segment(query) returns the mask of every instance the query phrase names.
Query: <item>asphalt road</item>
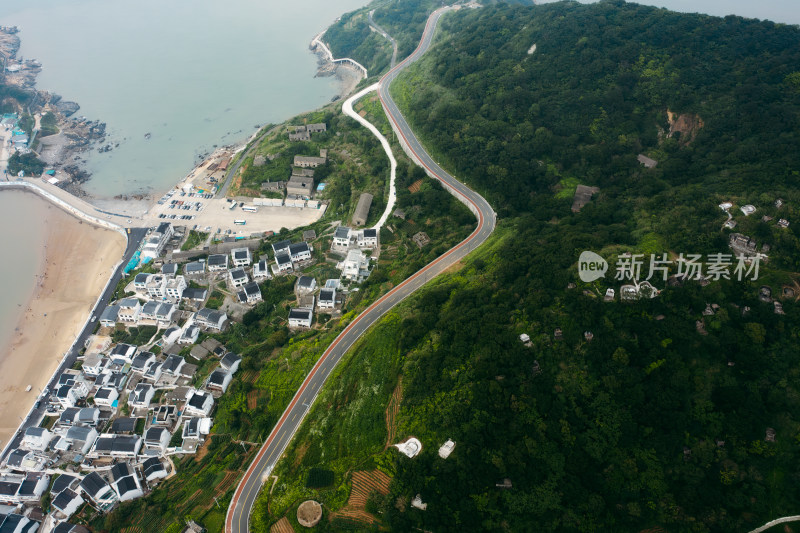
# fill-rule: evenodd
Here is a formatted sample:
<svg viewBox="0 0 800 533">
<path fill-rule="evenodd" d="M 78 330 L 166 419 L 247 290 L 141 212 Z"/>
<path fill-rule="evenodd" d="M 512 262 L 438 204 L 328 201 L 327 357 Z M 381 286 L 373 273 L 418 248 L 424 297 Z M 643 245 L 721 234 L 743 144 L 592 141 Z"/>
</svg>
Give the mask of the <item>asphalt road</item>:
<svg viewBox="0 0 800 533">
<path fill-rule="evenodd" d="M 244 533 L 249 531 L 249 518 L 258 493 L 300 425 L 322 386 L 328 378 L 338 362 L 360 337 L 388 311 L 432 279 L 460 260 L 489 237 L 495 226 L 495 214 L 490 205 L 479 195 L 458 181 L 435 163 L 419 143 L 389 94 L 388 86 L 399 72 L 422 56 L 429 47 L 439 17 L 450 8 L 443 8 L 433 13 L 430 17 L 419 46 L 416 51 L 382 79 L 379 93 L 386 112 L 402 139 L 419 162 L 432 177 L 441 181 L 447 189 L 472 209 L 478 219 L 478 226 L 469 237 L 410 277 L 374 303 L 351 322 L 324 352 L 302 384 L 245 474 L 236 490 L 227 513 L 225 533 Z"/>
<path fill-rule="evenodd" d="M 147 232 L 148 228 L 131 228 L 127 236 L 128 240 L 127 247 L 121 262 L 95 305 L 86 323 L 57 370 L 47 385 L 47 389 L 52 393 L 59 377 L 66 370 L 70 369 L 76 362 L 80 351 L 84 346 L 86 341 L 92 334 L 96 325 L 96 321 L 91 321 L 92 317 L 99 317 L 107 307 L 122 276 L 123 270 L 139 246 Z M 37 426 L 43 418 L 48 401 L 44 399 L 38 409 L 33 408 L 22 422 L 10 445 L 6 445 L 0 460 L 4 459 L 8 452 L 19 446 L 27 428 Z"/>
<path fill-rule="evenodd" d="M 269 128 L 271 129 L 266 129 L 252 142 L 251 142 L 246 150 L 236 162 L 229 170 L 222 185 L 214 197 L 218 198 L 225 198 L 231 182 L 232 178 L 239 169 L 241 165 L 249 154 L 258 146 L 263 138 L 274 130 L 276 128 Z"/>
</svg>

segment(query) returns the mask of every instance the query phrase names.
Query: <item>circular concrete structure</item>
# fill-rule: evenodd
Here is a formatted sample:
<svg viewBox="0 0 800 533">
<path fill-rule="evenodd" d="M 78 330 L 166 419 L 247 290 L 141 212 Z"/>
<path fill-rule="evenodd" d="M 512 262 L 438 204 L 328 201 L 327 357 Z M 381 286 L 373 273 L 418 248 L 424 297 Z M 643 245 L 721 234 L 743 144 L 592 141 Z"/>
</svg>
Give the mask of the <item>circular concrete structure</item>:
<svg viewBox="0 0 800 533">
<path fill-rule="evenodd" d="M 313 527 L 319 523 L 322 517 L 322 508 L 320 504 L 313 500 L 307 500 L 298 506 L 297 515 L 297 519 L 301 526 L 309 528 Z"/>
</svg>

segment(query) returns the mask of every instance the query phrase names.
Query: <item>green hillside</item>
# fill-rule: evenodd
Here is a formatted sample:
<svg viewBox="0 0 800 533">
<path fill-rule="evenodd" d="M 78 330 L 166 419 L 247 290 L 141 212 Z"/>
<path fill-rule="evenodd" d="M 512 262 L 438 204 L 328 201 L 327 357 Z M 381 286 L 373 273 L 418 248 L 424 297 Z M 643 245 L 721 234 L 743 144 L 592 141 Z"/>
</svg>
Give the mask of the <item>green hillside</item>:
<svg viewBox="0 0 800 533">
<path fill-rule="evenodd" d="M 800 208 L 800 29 L 766 22 L 682 14 L 615 1 L 589 5 L 563 3 L 532 7 L 497 5 L 444 16 L 436 46 L 392 87 L 399 104 L 438 161 L 484 194 L 501 216 L 498 232 L 461 267 L 406 302 L 365 338 L 311 412 L 275 473 L 278 479 L 271 495 L 263 494 L 253 523 L 265 529 L 309 496 L 324 502 L 330 519 L 319 530 L 386 528 L 395 531 L 745 531 L 800 509 L 800 370 L 799 247 Z M 614 264 L 619 253 L 728 254 L 730 232 L 718 204 L 731 200 L 735 230 L 753 238 L 770 255 L 757 280 L 668 283 L 655 277 L 658 298 L 619 302 L 620 280 L 579 281 L 577 256 L 593 249 Z M 357 492 L 354 471 L 381 471 L 393 478 L 388 493 L 370 492 L 363 510 L 376 520 L 372 525 L 348 512 L 347 497 Z M 423 451 L 412 460 L 385 446 L 413 436 L 421 440 Z M 578 183 L 601 189 L 578 213 L 570 209 Z M 436 451 L 449 438 L 457 444 L 446 461 Z M 758 295 L 763 284 L 784 312 Z M 427 505 L 425 512 L 408 506 L 417 493 Z M 654 169 L 638 162 L 640 153 L 658 162 Z M 756 205 L 756 214 L 745 217 L 738 206 Z M 607 288 L 617 290 L 615 302 L 602 301 Z M 528 347 L 518 339 L 523 332 L 532 339 Z"/>
</svg>

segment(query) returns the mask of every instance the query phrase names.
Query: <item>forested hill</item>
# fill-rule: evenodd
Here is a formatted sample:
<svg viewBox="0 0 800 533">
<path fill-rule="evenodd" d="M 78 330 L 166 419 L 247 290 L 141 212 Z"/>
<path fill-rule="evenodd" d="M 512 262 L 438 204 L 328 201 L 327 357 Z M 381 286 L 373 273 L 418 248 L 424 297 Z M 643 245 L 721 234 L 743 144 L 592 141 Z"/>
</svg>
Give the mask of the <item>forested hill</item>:
<svg viewBox="0 0 800 533">
<path fill-rule="evenodd" d="M 335 57 L 352 57 L 367 68 L 370 76 L 380 76 L 389 70 L 392 48 L 388 40 L 370 28 L 368 13 L 373 10 L 374 22 L 386 31 L 396 40 L 398 48 L 398 61 L 402 61 L 417 47 L 429 14 L 442 4 L 439 0 L 374 0 L 363 8 L 344 14 L 325 31 L 324 40 L 330 47 Z M 531 5 L 533 0 L 511 0 L 515 3 Z M 496 0 L 488 0 L 484 3 L 494 2 Z"/>
<path fill-rule="evenodd" d="M 800 29 L 732 16 L 724 18 L 686 14 L 616 1 L 605 1 L 590 5 L 567 2 L 529 8 L 505 6 L 461 11 L 442 20 L 443 40 L 408 77 L 409 91 L 396 90 L 415 126 L 463 176 L 480 186 L 508 214 L 528 211 L 538 205 L 533 193 L 545 192 L 558 182 L 560 174 L 574 176 L 595 185 L 629 186 L 646 174 L 647 196 L 674 184 L 722 182 L 719 187 L 743 192 L 751 185 L 767 187 L 795 185 L 800 162 Z M 668 130 L 667 111 L 696 115 L 703 122 L 691 143 L 675 136 L 666 143 L 661 134 Z M 660 162 L 656 171 L 643 174 L 635 157 L 644 151 Z"/>
<path fill-rule="evenodd" d="M 431 284 L 390 314 L 342 365 L 340 377 L 321 396 L 275 473 L 279 480 L 273 493 L 262 497 L 258 518 L 267 522 L 293 514 L 302 498 L 319 499 L 332 514 L 322 530 L 340 530 L 353 516 L 345 497 L 370 492 L 354 482 L 354 471 L 378 469 L 393 479 L 388 494 L 369 493 L 365 510 L 390 531 L 688 531 L 743 532 L 800 509 L 800 189 L 800 29 L 735 17 L 713 18 L 609 1 L 592 4 L 563 3 L 529 7 L 500 5 L 445 14 L 435 47 L 392 86 L 398 102 L 437 161 L 486 195 L 500 215 L 497 233 L 457 270 Z M 652 299 L 620 302 L 620 282 L 611 276 L 589 283 L 580 282 L 575 266 L 582 250 L 595 250 L 612 263 L 623 253 L 729 254 L 726 215 L 717 205 L 732 201 L 731 222 L 770 255 L 757 280 L 717 280 L 707 283 L 652 280 L 660 294 Z M 414 436 L 423 443 L 421 454 L 410 460 L 387 445 Z M 570 210 L 577 183 L 600 188 L 578 213 Z M 446 461 L 436 452 L 448 438 L 457 443 Z M 636 159 L 641 154 L 658 162 L 650 169 Z M 753 204 L 757 212 L 746 217 L 738 207 Z M 418 494 L 426 509 L 409 507 Z M 614 301 L 604 301 L 607 289 L 617 290 Z"/>
</svg>

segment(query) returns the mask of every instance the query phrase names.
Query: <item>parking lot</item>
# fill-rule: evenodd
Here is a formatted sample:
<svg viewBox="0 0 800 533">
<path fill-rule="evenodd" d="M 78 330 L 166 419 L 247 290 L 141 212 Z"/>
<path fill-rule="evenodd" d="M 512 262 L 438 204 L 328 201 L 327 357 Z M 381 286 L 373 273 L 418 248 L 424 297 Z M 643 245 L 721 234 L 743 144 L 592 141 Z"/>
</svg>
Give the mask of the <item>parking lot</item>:
<svg viewBox="0 0 800 533">
<path fill-rule="evenodd" d="M 188 193 L 175 189 L 162 196 L 145 216 L 145 223 L 154 226 L 161 222 L 167 221 L 177 225 L 182 225 L 200 232 L 238 236 L 247 235 L 258 232 L 272 231 L 277 232 L 282 228 L 292 229 L 310 224 L 321 218 L 325 211 L 326 206 L 321 204 L 318 208 L 285 206 L 255 206 L 251 204 L 235 203 L 227 199 L 218 199 L 207 193 Z"/>
<path fill-rule="evenodd" d="M 208 200 L 213 198 L 213 194 L 203 193 L 186 193 L 182 191 L 173 190 L 168 192 L 157 202 L 157 206 L 163 206 L 170 212 L 165 212 L 162 208 L 155 211 L 160 211 L 156 216 L 160 219 L 191 221 L 196 218 L 196 214 L 200 212 L 205 208 L 205 203 L 201 200 Z"/>
</svg>

